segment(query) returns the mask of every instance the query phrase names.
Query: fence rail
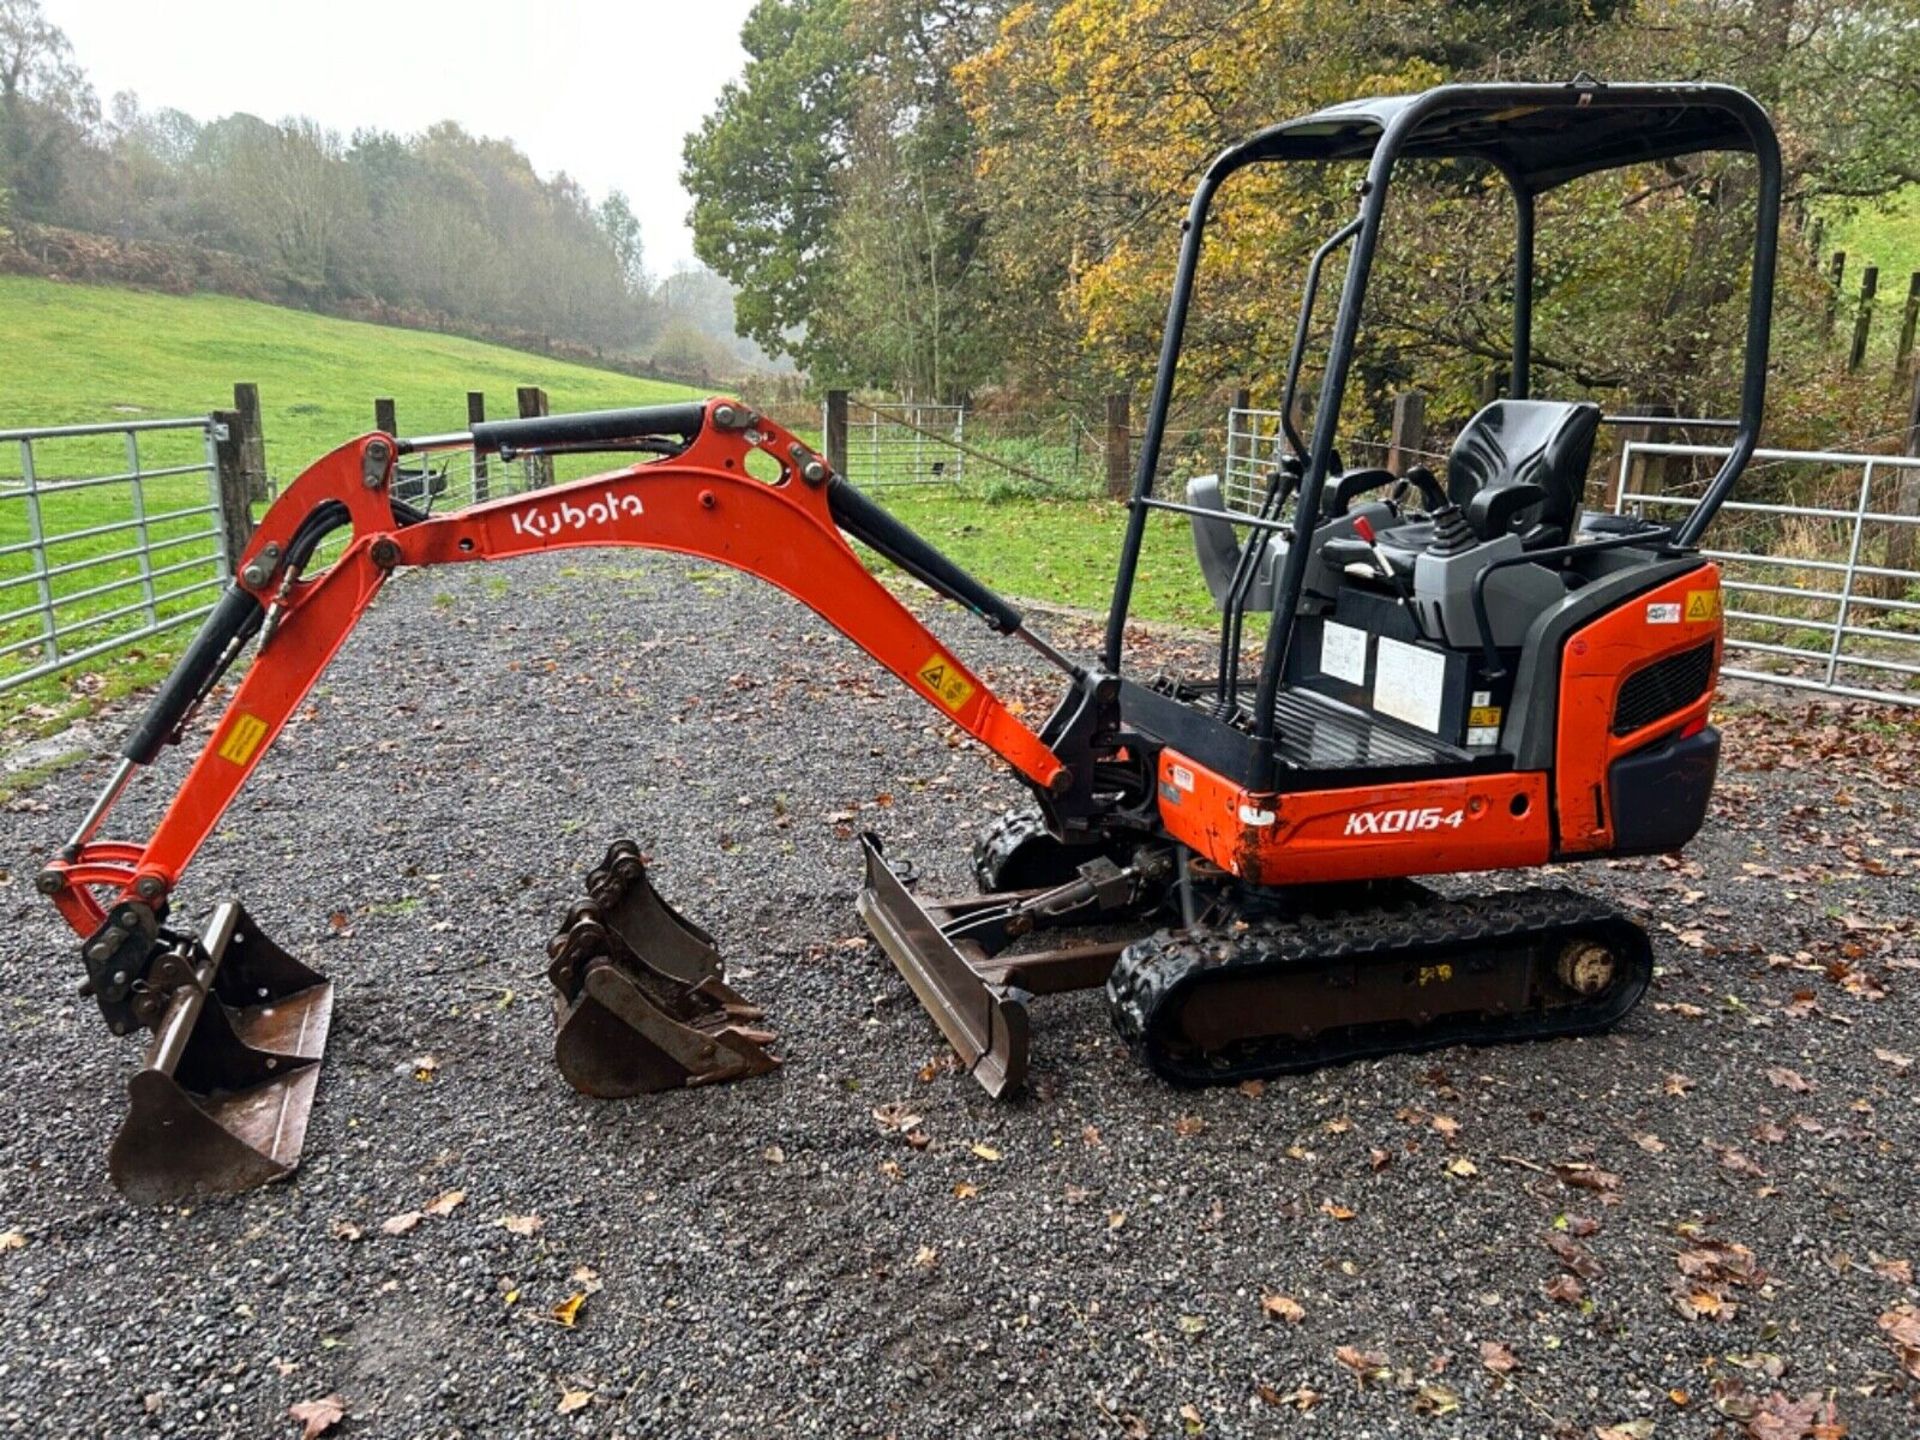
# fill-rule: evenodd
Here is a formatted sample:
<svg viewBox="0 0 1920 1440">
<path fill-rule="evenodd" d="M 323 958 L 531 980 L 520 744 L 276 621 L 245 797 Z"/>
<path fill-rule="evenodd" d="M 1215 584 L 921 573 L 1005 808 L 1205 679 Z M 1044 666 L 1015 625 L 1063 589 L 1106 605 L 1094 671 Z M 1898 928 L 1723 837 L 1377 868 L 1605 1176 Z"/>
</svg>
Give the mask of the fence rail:
<svg viewBox="0 0 1920 1440">
<path fill-rule="evenodd" d="M 1795 499 L 1777 502 L 1731 500 L 1723 506 L 1703 553 L 1723 566 L 1728 648 L 1760 658 L 1752 666 L 1724 667 L 1726 675 L 1864 699 L 1920 705 L 1920 499 L 1920 457 L 1764 449 L 1755 452 L 1754 467 L 1791 467 Z M 1647 461 L 1721 461 L 1726 447 L 1632 440 L 1622 448 L 1616 511 L 1647 515 L 1692 510 L 1699 502 L 1695 496 L 1646 487 L 1661 470 Z"/>
<path fill-rule="evenodd" d="M 0 694 L 70 666 L 189 623 L 206 613 L 229 574 L 229 533 L 222 502 L 220 447 L 231 439 L 214 416 L 0 430 Z"/>
</svg>

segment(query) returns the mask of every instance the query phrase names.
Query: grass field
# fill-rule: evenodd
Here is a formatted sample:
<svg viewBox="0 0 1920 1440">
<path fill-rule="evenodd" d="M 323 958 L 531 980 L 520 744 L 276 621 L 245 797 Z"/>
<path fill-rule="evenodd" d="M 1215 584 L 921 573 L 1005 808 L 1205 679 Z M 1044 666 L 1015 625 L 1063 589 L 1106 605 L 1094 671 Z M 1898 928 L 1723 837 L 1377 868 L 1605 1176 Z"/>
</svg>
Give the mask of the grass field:
<svg viewBox="0 0 1920 1440">
<path fill-rule="evenodd" d="M 121 422 L 203 414 L 230 404 L 233 382 L 250 379 L 260 387 L 268 472 L 282 485 L 312 459 L 372 425 L 372 398 L 391 395 L 404 433 L 464 430 L 466 391 L 484 390 L 494 415 L 512 414 L 517 385 L 540 384 L 557 412 L 639 404 L 688 396 L 693 391 L 453 337 L 353 323 L 217 296 L 179 297 L 0 276 L 0 333 L 7 335 L 8 386 L 0 395 L 0 428 Z M 1124 518 L 1121 507 L 1084 498 L 1045 499 L 973 483 L 878 490 L 876 499 L 1003 593 L 1096 610 L 1107 605 Z M 47 536 L 120 525 L 54 545 L 50 580 L 61 625 L 126 612 L 62 640 L 69 651 L 144 623 L 149 612 L 136 561 L 81 564 L 133 545 L 134 487 L 125 483 L 62 490 L 76 478 L 122 474 L 130 469 L 126 436 L 118 434 L 34 446 L 42 529 Z M 203 437 L 197 432 L 144 432 L 139 441 L 140 468 L 187 472 L 143 480 L 139 490 L 150 542 L 178 541 L 154 560 L 154 616 L 189 616 L 215 595 L 210 484 Z M 157 681 L 193 631 L 190 622 L 0 696 L 0 732 L 13 738 L 56 731 L 100 701 Z M 19 445 L 0 444 L 0 652 L 0 676 L 25 670 L 39 659 L 38 581 L 24 547 L 29 534 Z M 1154 517 L 1136 591 L 1136 613 L 1145 618 L 1203 622 L 1211 615 L 1183 520 Z M 563 461 L 562 479 L 605 461 Z M 1022 454 L 1021 460 L 1052 472 L 1054 455 Z"/>
<path fill-rule="evenodd" d="M 410 434 L 465 429 L 467 390 L 484 390 L 494 415 L 512 415 L 517 385 L 543 385 L 556 411 L 640 404 L 694 394 L 684 386 L 644 380 L 454 337 L 354 323 L 218 296 L 179 297 L 0 276 L 0 334 L 6 335 L 7 385 L 0 393 L 0 429 L 130 421 L 197 415 L 229 405 L 236 380 L 260 386 L 268 472 L 283 483 L 316 456 L 372 426 L 373 397 L 394 397 L 400 426 Z M 189 615 L 214 595 L 212 490 L 201 432 L 142 432 L 137 443 L 141 471 L 185 471 L 129 483 L 70 488 L 78 478 L 130 473 L 128 440 L 124 434 L 37 443 L 33 454 L 42 534 L 74 537 L 48 546 L 56 620 L 69 653 L 157 619 Z M 39 584 L 26 546 L 31 523 L 21 446 L 6 443 L 0 453 L 0 676 L 26 670 L 40 658 Z M 32 711 L 36 730 L 54 728 L 86 703 L 154 680 L 191 631 L 191 624 L 0 697 L 0 720 Z M 143 515 L 149 543 L 164 547 L 152 562 L 154 603 L 149 607 L 136 560 L 98 563 L 99 557 L 133 548 Z"/>
</svg>

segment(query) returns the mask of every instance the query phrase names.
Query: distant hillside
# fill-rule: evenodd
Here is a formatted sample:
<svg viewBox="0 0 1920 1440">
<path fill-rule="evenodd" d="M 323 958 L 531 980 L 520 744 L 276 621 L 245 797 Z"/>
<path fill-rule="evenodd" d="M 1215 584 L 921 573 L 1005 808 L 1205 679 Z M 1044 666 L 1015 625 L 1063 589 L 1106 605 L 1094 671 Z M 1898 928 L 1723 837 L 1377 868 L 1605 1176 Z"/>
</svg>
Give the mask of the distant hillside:
<svg viewBox="0 0 1920 1440">
<path fill-rule="evenodd" d="M 371 426 L 373 397 L 393 396 L 401 429 L 414 434 L 465 429 L 467 390 L 485 390 L 491 416 L 512 416 L 518 385 L 542 385 L 555 411 L 642 404 L 698 394 L 684 385 L 638 378 L 465 339 L 341 320 L 218 295 L 170 295 L 0 275 L 0 336 L 5 336 L 6 382 L 0 389 L 0 427 L 109 421 L 133 414 L 162 416 L 201 414 L 230 405 L 233 383 L 250 380 L 260 386 L 269 471 L 288 478 L 314 457 Z"/>
</svg>

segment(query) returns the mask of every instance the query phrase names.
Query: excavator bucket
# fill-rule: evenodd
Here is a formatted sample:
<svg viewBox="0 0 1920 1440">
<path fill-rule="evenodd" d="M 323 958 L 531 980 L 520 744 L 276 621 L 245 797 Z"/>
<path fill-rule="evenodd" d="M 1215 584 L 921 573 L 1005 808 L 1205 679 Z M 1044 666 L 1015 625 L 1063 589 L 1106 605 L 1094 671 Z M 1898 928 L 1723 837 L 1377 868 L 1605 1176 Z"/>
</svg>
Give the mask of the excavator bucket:
<svg viewBox="0 0 1920 1440">
<path fill-rule="evenodd" d="M 236 1193 L 285 1177 L 298 1165 L 319 1075 L 332 1010 L 333 985 L 266 939 L 235 902 L 217 908 L 199 944 L 188 952 L 141 1068 L 130 1080 L 130 1110 L 109 1152 L 109 1171 L 114 1184 L 136 1203 L 168 1203 L 199 1195 Z"/>
<path fill-rule="evenodd" d="M 571 908 L 548 947 L 558 1026 L 554 1053 L 562 1074 L 580 1093 L 599 1098 L 615 1098 L 737 1079 L 770 1071 L 780 1063 L 767 1049 L 775 1036 L 756 1025 L 764 1013 L 723 983 L 721 961 L 710 936 L 670 907 L 653 887 L 640 850 L 629 840 L 620 840 L 586 880 L 588 900 Z"/>
</svg>

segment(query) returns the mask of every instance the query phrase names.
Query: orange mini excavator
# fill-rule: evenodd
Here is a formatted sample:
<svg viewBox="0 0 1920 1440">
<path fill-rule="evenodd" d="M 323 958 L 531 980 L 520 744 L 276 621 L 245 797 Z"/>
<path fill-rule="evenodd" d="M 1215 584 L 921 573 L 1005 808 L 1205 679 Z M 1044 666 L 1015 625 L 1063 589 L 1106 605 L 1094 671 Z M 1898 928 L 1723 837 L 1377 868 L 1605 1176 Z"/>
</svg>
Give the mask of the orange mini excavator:
<svg viewBox="0 0 1920 1440">
<path fill-rule="evenodd" d="M 1413 878 L 1674 850 L 1696 834 L 1708 806 L 1721 741 L 1708 721 L 1723 636 L 1717 569 L 1695 547 L 1752 454 L 1762 416 L 1780 187 L 1778 148 L 1766 115 L 1742 92 L 1712 85 L 1604 85 L 1582 77 L 1567 85 L 1462 85 L 1341 105 L 1259 132 L 1212 162 L 1188 214 L 1103 651 L 1083 660 L 1059 653 L 1010 604 L 910 532 L 782 427 L 733 399 L 507 421 L 435 438 L 365 435 L 315 462 L 267 510 L 230 586 L 126 742 L 119 771 L 38 882 L 81 938 L 88 988 L 113 1032 L 154 1031 L 112 1170 L 138 1196 L 240 1188 L 283 1173 L 297 1160 L 331 1005 L 331 988 L 224 904 L 201 933 L 175 928 L 173 900 L 190 860 L 367 606 L 394 571 L 587 546 L 640 546 L 698 556 L 759 576 L 812 608 L 921 699 L 1011 765 L 1032 798 L 985 833 L 973 854 L 981 895 L 937 903 L 916 898 L 869 834 L 860 912 L 973 1075 L 997 1096 L 1024 1079 L 1031 995 L 1104 985 L 1118 1030 L 1153 1069 L 1179 1083 L 1227 1082 L 1408 1048 L 1596 1033 L 1624 1016 L 1650 982 L 1649 938 L 1609 904 L 1558 886 L 1444 897 Z M 1677 528 L 1581 511 L 1600 408 L 1534 396 L 1530 375 L 1536 196 L 1591 172 L 1707 151 L 1748 152 L 1759 170 L 1744 373 L 1728 457 Z M 1258 503 L 1228 511 L 1211 476 L 1166 499 L 1153 487 L 1210 207 L 1221 184 L 1245 167 L 1280 162 L 1354 165 L 1358 209 L 1310 263 L 1285 390 L 1297 390 L 1323 262 L 1347 250 L 1310 436 L 1290 419 Z M 1465 423 L 1442 474 L 1341 468 L 1335 434 L 1395 165 L 1412 158 L 1481 162 L 1504 178 L 1516 207 L 1509 390 Z M 614 1096 L 747 1075 L 774 1065 L 757 1012 L 725 984 L 711 940 L 656 894 L 636 848 L 610 849 L 550 947 L 562 1070 L 584 1092 Z M 1122 644 L 1145 525 L 1156 510 L 1190 516 L 1201 570 L 1222 612 L 1213 674 L 1129 675 Z M 865 568 L 848 535 L 1059 668 L 1060 704 L 1035 733 Z M 612 473 L 428 516 L 395 491 L 402 456 L 465 447 L 498 455 L 628 451 L 637 458 Z M 195 710 L 249 645 L 256 651 L 171 805 L 144 843 L 98 838 L 129 777 L 186 733 Z M 336 560 L 307 573 L 323 537 L 350 531 Z M 1248 612 L 1270 614 L 1263 644 L 1242 646 Z"/>
</svg>

